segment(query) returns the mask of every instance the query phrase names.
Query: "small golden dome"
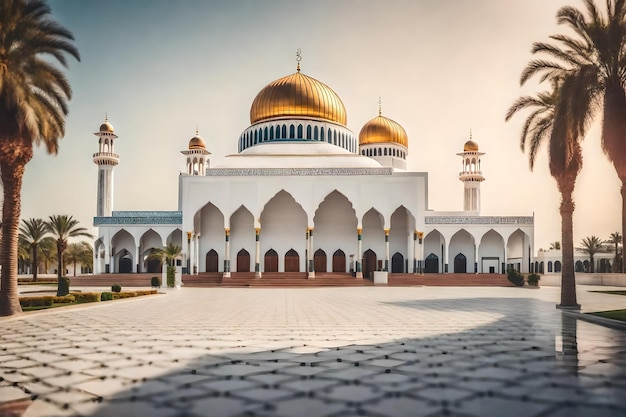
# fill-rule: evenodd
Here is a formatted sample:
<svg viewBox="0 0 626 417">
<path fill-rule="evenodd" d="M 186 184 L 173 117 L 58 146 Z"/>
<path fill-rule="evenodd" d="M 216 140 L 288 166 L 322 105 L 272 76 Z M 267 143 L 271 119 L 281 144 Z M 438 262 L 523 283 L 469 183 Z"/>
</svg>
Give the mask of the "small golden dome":
<svg viewBox="0 0 626 417">
<path fill-rule="evenodd" d="M 193 138 L 191 138 L 189 142 L 188 147 L 189 150 L 196 149 L 206 149 L 206 146 L 204 141 L 200 136 L 196 134 Z"/>
<path fill-rule="evenodd" d="M 408 137 L 406 132 L 402 126 L 396 122 L 386 117 L 379 115 L 365 124 L 359 134 L 359 145 L 382 143 L 396 143 L 404 146 L 408 148 Z"/>
<path fill-rule="evenodd" d="M 114 132 L 114 128 L 113 127 L 108 121 L 109 120 L 104 120 L 106 121 L 102 124 L 101 125 L 99 129 L 100 132 L 107 132 L 112 133 Z"/>
<path fill-rule="evenodd" d="M 464 145 L 464 152 L 475 152 L 479 150 L 478 144 L 477 143 L 470 139 Z"/>
<path fill-rule="evenodd" d="M 258 93 L 252 104 L 250 111 L 250 120 L 251 124 L 261 121 L 279 117 L 294 117 L 301 116 L 325 119 L 345 126 L 347 122 L 346 110 L 340 98 L 331 88 L 319 81 L 303 74 L 298 69 L 298 72 L 279 79 L 269 84 Z"/>
</svg>

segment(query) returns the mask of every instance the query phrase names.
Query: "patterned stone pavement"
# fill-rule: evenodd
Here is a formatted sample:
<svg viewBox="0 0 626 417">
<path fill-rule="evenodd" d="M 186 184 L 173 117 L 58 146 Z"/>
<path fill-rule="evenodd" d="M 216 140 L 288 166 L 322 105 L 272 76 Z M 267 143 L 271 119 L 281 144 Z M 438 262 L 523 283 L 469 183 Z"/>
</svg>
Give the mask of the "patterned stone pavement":
<svg viewBox="0 0 626 417">
<path fill-rule="evenodd" d="M 560 289 L 412 287 L 407 288 L 366 287 L 357 288 L 273 289 L 173 289 L 162 295 L 27 314 L 17 318 L 0 319 L 0 403 L 4 403 L 4 415 L 45 416 L 311 416 L 347 417 L 352 416 L 526 416 L 557 417 L 626 415 L 626 332 L 582 321 L 555 308 Z M 589 287 L 579 287 L 579 299 L 585 310 L 626 308 L 626 297 L 588 292 Z"/>
</svg>

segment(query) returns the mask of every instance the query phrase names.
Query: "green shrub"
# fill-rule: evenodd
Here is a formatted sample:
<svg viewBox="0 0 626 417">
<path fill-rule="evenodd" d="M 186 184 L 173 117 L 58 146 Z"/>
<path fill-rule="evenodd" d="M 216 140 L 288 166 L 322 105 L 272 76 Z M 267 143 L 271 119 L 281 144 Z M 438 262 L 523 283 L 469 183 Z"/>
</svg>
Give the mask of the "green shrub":
<svg viewBox="0 0 626 417">
<path fill-rule="evenodd" d="M 77 303 L 82 303 L 99 302 L 101 299 L 101 293 L 99 292 L 90 292 L 78 293 L 79 292 L 71 294 L 75 296 L 76 302 Z"/>
<path fill-rule="evenodd" d="M 157 288 L 157 287 L 160 288 L 161 284 L 160 278 L 156 276 L 151 278 L 151 286 Z"/>
<path fill-rule="evenodd" d="M 113 293 L 111 292 L 103 292 L 102 291 L 100 300 L 103 301 L 108 301 L 113 299 Z"/>
<path fill-rule="evenodd" d="M 175 287 L 175 275 L 176 269 L 174 266 L 168 265 L 167 268 L 167 285 L 170 289 L 171 288 Z"/>
<path fill-rule="evenodd" d="M 62 277 L 58 279 L 58 283 L 57 296 L 64 296 L 69 294 L 70 284 L 70 279 L 66 277 Z"/>
<path fill-rule="evenodd" d="M 528 284 L 532 286 L 538 286 L 538 283 L 540 279 L 540 275 L 534 273 L 529 275 L 528 274 L 527 280 Z"/>
<path fill-rule="evenodd" d="M 524 279 L 521 273 L 520 273 L 512 267 L 507 268 L 507 277 L 510 282 L 517 286 L 523 286 L 524 284 Z"/>
<path fill-rule="evenodd" d="M 35 307 L 52 306 L 55 296 L 40 296 L 38 297 L 19 297 L 19 300 L 21 307 Z"/>
<path fill-rule="evenodd" d="M 71 294 L 69 294 L 65 296 L 57 296 L 53 298 L 53 302 L 57 304 L 67 304 L 75 302 L 75 296 Z"/>
<path fill-rule="evenodd" d="M 121 286 L 118 284 L 113 284 L 111 287 L 111 291 L 117 293 L 121 292 Z"/>
</svg>

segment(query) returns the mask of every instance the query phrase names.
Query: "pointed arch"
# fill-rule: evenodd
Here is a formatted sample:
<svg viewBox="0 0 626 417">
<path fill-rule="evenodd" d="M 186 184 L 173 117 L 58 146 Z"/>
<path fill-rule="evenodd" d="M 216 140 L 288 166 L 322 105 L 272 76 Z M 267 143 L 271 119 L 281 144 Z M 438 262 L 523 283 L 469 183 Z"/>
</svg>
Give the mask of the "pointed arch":
<svg viewBox="0 0 626 417">
<path fill-rule="evenodd" d="M 427 273 L 438 273 L 440 272 L 439 267 L 439 258 L 435 253 L 431 253 L 426 257 L 425 262 L 424 272 Z"/>
<path fill-rule="evenodd" d="M 391 272 L 394 273 L 401 273 L 405 272 L 404 268 L 405 260 L 404 262 L 404 257 L 401 253 L 397 252 L 392 256 L 391 268 Z"/>
<path fill-rule="evenodd" d="M 317 272 L 327 272 L 327 256 L 325 252 L 325 251 L 320 248 L 320 249 L 316 250 L 314 254 L 314 270 Z"/>
<path fill-rule="evenodd" d="M 285 254 L 284 259 L 284 272 L 300 272 L 300 261 L 298 252 L 293 249 L 289 249 Z"/>
<path fill-rule="evenodd" d="M 250 272 L 250 265 L 251 267 L 250 258 L 250 254 L 247 250 L 243 249 L 242 249 L 237 253 L 236 264 L 237 268 L 236 271 L 239 272 Z"/>
<path fill-rule="evenodd" d="M 278 255 L 277 253 L 274 249 L 270 249 L 265 253 L 264 258 L 264 271 L 267 272 L 278 272 Z"/>
<path fill-rule="evenodd" d="M 212 249 L 206 253 L 205 260 L 205 264 L 206 266 L 205 271 L 208 272 L 218 272 L 219 262 L 219 256 L 217 252 L 213 249 Z"/>
<path fill-rule="evenodd" d="M 335 272 L 346 272 L 346 256 L 343 250 L 339 249 L 333 253 L 332 267 L 332 271 Z"/>
</svg>

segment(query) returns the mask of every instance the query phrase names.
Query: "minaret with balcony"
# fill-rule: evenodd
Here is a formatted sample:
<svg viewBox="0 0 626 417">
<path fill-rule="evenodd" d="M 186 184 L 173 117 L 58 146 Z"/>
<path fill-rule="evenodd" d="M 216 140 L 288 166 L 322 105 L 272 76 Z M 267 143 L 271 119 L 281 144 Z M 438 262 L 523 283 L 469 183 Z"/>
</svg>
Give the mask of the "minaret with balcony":
<svg viewBox="0 0 626 417">
<path fill-rule="evenodd" d="M 485 153 L 479 151 L 478 144 L 473 141 L 470 133 L 470 139 L 464 145 L 464 152 L 456 154 L 461 157 L 463 165 L 462 170 L 459 174 L 459 178 L 464 184 L 464 211 L 480 213 L 480 183 L 486 179 L 482 176 L 481 167 L 481 158 Z"/>
<path fill-rule="evenodd" d="M 114 132 L 114 128 L 109 122 L 106 116 L 104 123 L 100 126 L 99 131 L 93 134 L 99 138 L 99 151 L 93 155 L 93 161 L 98 167 L 97 215 L 99 217 L 107 217 L 112 215 L 113 207 L 113 169 L 119 162 L 119 155 L 114 153 L 114 142 L 118 137 Z"/>
<path fill-rule="evenodd" d="M 196 128 L 195 136 L 190 139 L 188 145 L 188 149 L 180 152 L 186 157 L 186 175 L 197 176 L 202 176 L 206 175 L 206 171 L 209 167 L 209 161 L 208 156 L 211 153 L 206 149 L 206 145 L 202 137 L 199 136 L 198 128 Z"/>
</svg>

